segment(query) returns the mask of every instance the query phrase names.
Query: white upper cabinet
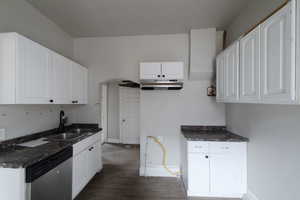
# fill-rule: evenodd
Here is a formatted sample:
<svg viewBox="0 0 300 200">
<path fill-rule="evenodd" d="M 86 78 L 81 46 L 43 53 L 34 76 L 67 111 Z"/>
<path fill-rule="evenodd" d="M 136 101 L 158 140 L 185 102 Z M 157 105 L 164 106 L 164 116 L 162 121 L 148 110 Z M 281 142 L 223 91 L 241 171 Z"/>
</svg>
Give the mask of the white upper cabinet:
<svg viewBox="0 0 300 200">
<path fill-rule="evenodd" d="M 48 104 L 50 100 L 50 54 L 49 50 L 34 42 L 22 36 L 18 35 L 16 38 L 17 51 L 16 52 L 17 57 L 16 58 L 16 104 Z"/>
<path fill-rule="evenodd" d="M 242 101 L 257 102 L 260 98 L 260 26 L 254 30 L 248 34 L 248 35 L 241 39 L 240 44 L 240 100 Z"/>
<path fill-rule="evenodd" d="M 71 100 L 71 76 L 72 62 L 68 59 L 52 51 L 51 56 L 51 75 L 52 73 L 51 80 L 51 93 L 53 103 L 58 104 L 70 104 Z"/>
<path fill-rule="evenodd" d="M 141 63 L 140 66 L 140 79 L 143 80 L 183 80 L 184 78 L 184 66 L 183 62 L 150 62 L 148 63 Z"/>
<path fill-rule="evenodd" d="M 239 74 L 238 75 L 239 67 L 239 42 L 236 42 L 228 48 L 223 52 L 223 56 L 225 57 L 224 74 L 225 80 L 224 79 L 225 86 L 225 90 L 224 99 L 228 101 L 236 101 L 238 100 Z"/>
<path fill-rule="evenodd" d="M 152 80 L 156 79 L 161 78 L 161 63 L 157 63 L 151 62 L 153 63 L 141 63 L 140 66 L 140 79 L 143 80 Z"/>
<path fill-rule="evenodd" d="M 86 104 L 87 102 L 87 79 L 88 73 L 87 68 L 83 67 L 80 65 L 74 62 L 73 62 L 71 75 L 72 79 L 72 96 L 71 100 L 72 99 L 71 103 L 76 104 Z"/>
<path fill-rule="evenodd" d="M 70 60 L 16 33 L 0 33 L 0 104 L 71 104 L 75 100 L 82 104 L 87 103 L 87 69 L 82 67 Z M 75 86 L 71 86 L 74 82 Z M 72 76 L 74 77 L 72 82 Z"/>
<path fill-rule="evenodd" d="M 296 104 L 296 88 L 299 88 L 300 82 L 300 73 L 296 74 L 296 23 L 296 11 L 295 0 L 288 3 L 251 32 L 235 43 L 223 51 L 220 55 L 225 55 L 225 67 L 223 67 L 222 56 L 217 57 L 217 85 L 218 95 L 217 100 L 223 102 L 253 103 L 276 104 Z M 223 89 L 223 83 L 225 83 L 225 89 L 224 98 L 221 98 Z M 222 70 L 225 70 L 225 76 L 224 73 Z"/>
<path fill-rule="evenodd" d="M 291 2 L 283 8 L 261 25 L 261 83 L 262 97 L 263 101 L 273 103 L 292 103 L 295 99 L 295 65 L 293 53 L 294 49 L 294 33 L 292 25 L 292 11 Z"/>
<path fill-rule="evenodd" d="M 222 53 L 220 54 L 219 54 L 216 60 L 217 64 L 217 100 L 219 101 L 223 101 L 224 97 L 225 89 L 225 57 L 223 53 Z"/>
<path fill-rule="evenodd" d="M 183 63 L 181 62 L 163 62 L 162 65 L 162 78 L 165 79 L 169 80 L 173 79 L 180 80 L 184 79 L 184 70 Z"/>
</svg>

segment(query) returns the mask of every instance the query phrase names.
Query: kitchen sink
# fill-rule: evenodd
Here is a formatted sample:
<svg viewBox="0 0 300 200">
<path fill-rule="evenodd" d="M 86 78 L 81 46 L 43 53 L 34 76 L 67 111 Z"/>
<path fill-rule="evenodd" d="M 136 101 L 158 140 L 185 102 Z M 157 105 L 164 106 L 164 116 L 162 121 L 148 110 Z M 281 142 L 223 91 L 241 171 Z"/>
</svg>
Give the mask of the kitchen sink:
<svg viewBox="0 0 300 200">
<path fill-rule="evenodd" d="M 60 141 L 69 140 L 78 139 L 85 136 L 86 135 L 83 135 L 79 133 L 75 133 L 67 132 L 69 133 L 64 133 L 56 135 L 49 136 L 47 139 L 49 140 L 56 141 Z"/>
<path fill-rule="evenodd" d="M 71 133 L 78 134 L 91 132 L 91 129 L 83 128 L 77 128 L 69 130 L 68 129 L 67 133 Z"/>
</svg>

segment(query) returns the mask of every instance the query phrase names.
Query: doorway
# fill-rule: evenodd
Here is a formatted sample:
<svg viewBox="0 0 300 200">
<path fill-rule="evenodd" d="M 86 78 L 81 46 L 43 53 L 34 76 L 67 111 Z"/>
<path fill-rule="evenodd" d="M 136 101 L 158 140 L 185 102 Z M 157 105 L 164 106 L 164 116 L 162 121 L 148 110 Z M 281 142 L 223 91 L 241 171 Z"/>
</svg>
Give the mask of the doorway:
<svg viewBox="0 0 300 200">
<path fill-rule="evenodd" d="M 103 132 L 106 136 L 104 141 L 107 143 L 120 144 L 135 144 L 135 145 L 140 143 L 140 103 L 140 91 L 139 84 L 132 81 L 125 80 L 121 81 L 117 81 L 108 81 L 105 85 L 105 89 L 102 88 L 102 97 L 101 112 L 102 124 L 106 124 L 102 127 L 106 127 L 106 131 Z"/>
</svg>

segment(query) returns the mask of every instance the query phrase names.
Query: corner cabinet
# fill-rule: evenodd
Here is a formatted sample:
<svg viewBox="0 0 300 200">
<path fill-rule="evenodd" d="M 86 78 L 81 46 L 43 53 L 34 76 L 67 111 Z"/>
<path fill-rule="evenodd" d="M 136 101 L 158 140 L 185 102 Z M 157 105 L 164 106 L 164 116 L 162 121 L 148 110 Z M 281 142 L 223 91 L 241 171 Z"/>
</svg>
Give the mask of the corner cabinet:
<svg viewBox="0 0 300 200">
<path fill-rule="evenodd" d="M 87 103 L 87 69 L 80 66 L 80 74 L 77 74 L 76 81 L 72 81 L 72 73 L 74 66 L 74 62 L 50 50 L 31 40 L 16 33 L 0 33 L 0 104 L 71 104 L 75 102 L 83 104 Z M 75 99 L 72 95 L 76 92 Z M 76 82 L 75 86 L 72 85 Z"/>
<path fill-rule="evenodd" d="M 296 38 L 295 40 L 296 27 L 295 23 L 296 19 L 296 1 L 287 2 L 287 4 L 248 34 L 223 51 L 217 58 L 217 90 L 218 92 L 217 101 L 228 103 L 252 103 L 275 104 L 297 104 L 296 91 L 296 79 L 300 79 L 300 76 L 296 77 L 296 47 Z M 239 44 L 238 51 L 235 55 L 233 52 L 233 48 Z M 239 77 L 232 77 L 237 74 Z M 239 57 L 234 59 L 234 55 Z M 238 91 L 238 94 L 233 92 Z"/>
</svg>

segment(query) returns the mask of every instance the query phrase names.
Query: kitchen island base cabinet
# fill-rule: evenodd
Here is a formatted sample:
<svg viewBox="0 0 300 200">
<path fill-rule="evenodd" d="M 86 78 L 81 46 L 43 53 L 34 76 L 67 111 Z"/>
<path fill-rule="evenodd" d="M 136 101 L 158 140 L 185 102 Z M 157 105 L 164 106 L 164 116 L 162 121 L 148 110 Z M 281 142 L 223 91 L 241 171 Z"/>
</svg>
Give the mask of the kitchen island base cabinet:
<svg viewBox="0 0 300 200">
<path fill-rule="evenodd" d="M 183 138 L 182 149 L 182 161 L 187 160 L 187 162 L 182 162 L 181 167 L 185 188 L 188 196 L 203 197 L 230 198 L 241 198 L 247 191 L 247 142 L 211 142 L 189 141 Z"/>
<path fill-rule="evenodd" d="M 102 161 L 101 157 L 102 155 L 101 146 L 100 133 L 99 133 L 92 136 L 82 141 L 73 146 L 73 179 L 72 194 L 73 200 L 79 194 L 88 183 L 95 175 L 96 173 L 101 171 L 102 167 Z"/>
</svg>

